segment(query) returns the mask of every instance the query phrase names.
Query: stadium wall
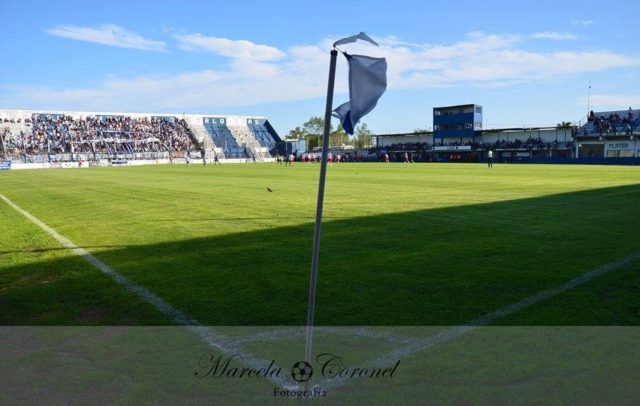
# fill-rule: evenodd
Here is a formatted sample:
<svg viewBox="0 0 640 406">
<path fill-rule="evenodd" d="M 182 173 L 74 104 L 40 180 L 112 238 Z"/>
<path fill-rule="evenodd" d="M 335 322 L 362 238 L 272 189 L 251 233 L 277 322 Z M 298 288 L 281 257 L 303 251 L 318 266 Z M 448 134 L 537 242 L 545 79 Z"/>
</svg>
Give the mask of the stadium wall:
<svg viewBox="0 0 640 406">
<path fill-rule="evenodd" d="M 184 165 L 187 162 L 183 159 L 173 159 L 173 163 L 168 159 L 157 159 L 153 160 L 117 160 L 109 161 L 105 160 L 98 162 L 91 161 L 75 162 L 55 162 L 33 163 L 23 163 L 14 161 L 5 169 L 12 170 L 37 169 L 76 169 L 94 167 L 108 167 L 131 166 L 140 166 L 164 164 Z M 241 164 L 254 162 L 251 159 L 226 159 L 220 161 L 225 164 Z M 202 161 L 198 159 L 192 159 L 191 163 L 198 166 Z M 262 162 L 275 162 L 276 158 L 264 158 Z M 213 164 L 212 160 L 208 159 L 207 162 Z"/>
<path fill-rule="evenodd" d="M 545 143 L 551 143 L 556 141 L 561 142 L 569 142 L 573 141 L 572 128 L 559 128 L 551 127 L 549 128 L 513 129 L 506 129 L 486 130 L 482 131 L 477 140 L 487 144 L 493 144 L 502 141 L 511 141 L 520 140 L 524 141 L 530 138 L 536 139 L 539 138 Z"/>
<path fill-rule="evenodd" d="M 594 165 L 640 165 L 640 157 L 635 157 L 633 158 L 525 158 L 517 159 L 516 163 L 543 164 L 571 164 Z"/>
<path fill-rule="evenodd" d="M 417 133 L 415 134 L 395 134 L 381 135 L 376 137 L 378 147 L 384 147 L 396 144 L 419 143 L 427 143 L 433 145 L 433 133 Z"/>
</svg>

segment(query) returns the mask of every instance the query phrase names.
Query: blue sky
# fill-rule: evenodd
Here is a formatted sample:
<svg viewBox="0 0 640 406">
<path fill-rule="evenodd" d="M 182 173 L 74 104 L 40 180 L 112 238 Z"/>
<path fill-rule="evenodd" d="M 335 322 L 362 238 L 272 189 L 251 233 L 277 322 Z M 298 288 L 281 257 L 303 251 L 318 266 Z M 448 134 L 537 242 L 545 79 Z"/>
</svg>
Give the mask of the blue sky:
<svg viewBox="0 0 640 406">
<path fill-rule="evenodd" d="M 364 30 L 382 46 L 357 45 L 344 47 L 351 52 L 388 57 L 388 88 L 375 110 L 363 119 L 375 133 L 407 132 L 432 126 L 432 107 L 475 102 L 484 106 L 486 128 L 548 125 L 585 119 L 588 101 L 595 111 L 640 108 L 640 2 L 636 0 L 618 1 L 403 1 L 226 1 L 50 1 L 0 0 L 0 55 L 0 109 L 15 109 L 266 115 L 281 135 L 324 111 L 329 54 L 333 41 Z M 346 61 L 339 59 L 334 107 L 348 99 Z"/>
</svg>

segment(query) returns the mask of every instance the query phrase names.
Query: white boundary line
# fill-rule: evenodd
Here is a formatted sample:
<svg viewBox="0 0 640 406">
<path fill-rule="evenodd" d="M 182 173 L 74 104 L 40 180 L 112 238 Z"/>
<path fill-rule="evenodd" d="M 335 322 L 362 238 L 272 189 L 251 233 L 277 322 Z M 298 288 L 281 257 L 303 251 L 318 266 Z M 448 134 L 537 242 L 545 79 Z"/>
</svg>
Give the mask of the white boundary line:
<svg viewBox="0 0 640 406">
<path fill-rule="evenodd" d="M 409 344 L 399 349 L 391 351 L 371 361 L 373 367 L 385 367 L 391 365 L 400 358 L 404 358 L 442 343 L 447 343 L 475 330 L 480 327 L 485 326 L 500 318 L 514 314 L 533 305 L 556 296 L 597 278 L 611 271 L 640 259 L 640 250 L 618 260 L 598 267 L 556 287 L 542 291 L 513 304 L 505 306 L 458 326 L 448 328 L 434 335 L 414 340 Z M 330 388 L 339 386 L 346 380 L 337 378 L 322 387 Z"/>
<path fill-rule="evenodd" d="M 175 323 L 186 327 L 211 346 L 228 355 L 235 355 L 249 366 L 258 368 L 264 365 L 265 361 L 242 352 L 239 345 L 244 343 L 295 336 L 301 333 L 296 328 L 259 334 L 253 339 L 238 339 L 232 342 L 222 335 L 214 333 L 211 329 L 173 307 L 161 298 L 142 286 L 131 281 L 104 263 L 87 251 L 80 247 L 1 194 L 0 198 L 10 206 L 42 229 L 53 238 L 124 287 L 151 305 Z M 579 286 L 625 265 L 640 259 L 640 250 L 625 257 L 598 267 L 556 287 L 539 292 L 520 301 L 503 307 L 458 326 L 452 327 L 432 336 L 414 340 L 397 340 L 401 342 L 411 341 L 402 348 L 390 352 L 372 361 L 374 366 L 384 366 L 403 358 L 441 343 L 448 342 L 502 317 L 508 316 Z M 374 338 L 379 335 L 364 328 L 326 328 L 321 327 L 317 329 L 335 333 L 347 331 L 350 335 Z M 269 378 L 275 383 L 285 388 L 294 389 L 298 387 L 290 381 L 280 378 Z M 343 379 L 326 380 L 323 387 L 331 388 L 340 385 Z"/>
<path fill-rule="evenodd" d="M 50 236 L 121 285 L 151 305 L 176 324 L 183 326 L 201 338 L 204 342 L 229 356 L 235 356 L 244 363 L 257 369 L 265 366 L 265 361 L 255 357 L 247 353 L 243 353 L 236 343 L 230 341 L 225 337 L 212 331 L 209 327 L 204 326 L 199 322 L 173 307 L 163 299 L 144 287 L 135 283 L 113 269 L 84 249 L 80 247 L 34 216 L 14 203 L 6 197 L 0 193 L 0 197 L 11 207 L 41 228 Z M 274 377 L 269 377 L 273 382 L 285 388 L 295 389 L 288 380 Z"/>
</svg>

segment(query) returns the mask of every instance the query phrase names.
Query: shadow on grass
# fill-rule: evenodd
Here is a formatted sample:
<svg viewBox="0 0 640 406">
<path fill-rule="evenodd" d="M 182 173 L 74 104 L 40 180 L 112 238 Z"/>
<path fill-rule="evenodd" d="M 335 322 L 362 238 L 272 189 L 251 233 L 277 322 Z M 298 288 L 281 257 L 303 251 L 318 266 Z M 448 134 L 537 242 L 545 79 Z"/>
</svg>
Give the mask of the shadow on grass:
<svg viewBox="0 0 640 406">
<path fill-rule="evenodd" d="M 18 250 L 0 250 L 0 255 L 14 254 L 25 253 L 41 253 L 46 252 L 67 251 L 72 249 L 65 247 L 45 247 L 47 248 L 39 247 L 31 247 Z M 124 246 L 116 245 L 104 245 L 102 246 L 84 246 L 78 247 L 88 250 L 95 248 L 101 248 L 99 249 L 108 248 L 124 248 Z"/>
<path fill-rule="evenodd" d="M 321 325 L 458 325 L 545 289 L 553 287 L 604 264 L 615 261 L 640 249 L 640 221 L 637 204 L 640 199 L 640 184 L 510 201 L 328 221 L 324 223 L 317 294 L 316 322 Z M 117 248 L 95 254 L 104 262 L 133 281 L 149 289 L 175 307 L 206 325 L 305 325 L 313 223 L 300 225 L 149 245 Z M 607 286 L 581 298 L 582 317 L 573 320 L 574 314 L 556 315 L 546 324 L 640 324 L 640 316 L 627 309 L 638 305 L 638 284 Z M 620 303 L 613 313 L 591 318 L 591 309 L 605 299 L 618 297 L 620 288 L 632 303 Z M 17 324 L 14 306 L 31 297 L 14 294 L 9 302 L 0 291 L 0 316 Z M 35 266 L 31 264 L 0 270 L 4 275 L 23 275 Z M 65 269 L 65 262 L 48 261 L 35 265 L 49 269 Z M 60 290 L 55 297 L 74 294 L 74 283 Z M 45 303 L 54 300 L 44 293 L 37 298 Z M 133 304 L 119 312 L 135 312 L 137 305 Z M 25 323 L 39 324 L 37 316 L 25 319 Z M 147 324 L 142 317 L 134 318 L 133 323 Z M 9 279 L 4 290 L 12 290 Z M 95 323 L 110 323 L 108 318 Z"/>
<path fill-rule="evenodd" d="M 179 220 L 167 218 L 168 219 L 154 219 L 150 221 L 157 222 L 174 222 L 178 221 L 183 222 L 223 222 L 246 221 L 262 220 L 263 221 L 273 221 L 293 219 L 295 220 L 306 219 L 311 221 L 315 221 L 315 216 L 306 216 L 302 217 L 298 216 L 297 217 L 289 216 L 263 217 L 259 217 L 256 216 L 252 217 L 226 217 L 204 218 L 180 218 Z M 344 217 L 332 216 L 325 216 L 324 219 L 344 219 Z"/>
</svg>

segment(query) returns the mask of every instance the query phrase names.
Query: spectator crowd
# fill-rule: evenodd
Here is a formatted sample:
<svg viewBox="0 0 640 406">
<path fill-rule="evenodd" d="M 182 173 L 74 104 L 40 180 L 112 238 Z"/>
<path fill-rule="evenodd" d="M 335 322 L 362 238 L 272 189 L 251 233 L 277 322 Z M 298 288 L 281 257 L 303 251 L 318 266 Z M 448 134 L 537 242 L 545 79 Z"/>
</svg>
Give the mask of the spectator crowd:
<svg viewBox="0 0 640 406">
<path fill-rule="evenodd" d="M 582 129 L 583 135 L 587 135 L 591 133 L 596 133 L 600 135 L 607 134 L 619 135 L 620 134 L 630 134 L 640 129 L 640 111 L 634 111 L 630 106 L 628 111 L 603 113 L 595 113 L 591 110 L 587 118 L 587 123 Z"/>
<path fill-rule="evenodd" d="M 135 118 L 128 116 L 91 116 L 80 118 L 75 118 L 69 115 L 59 114 L 54 115 L 34 114 L 31 119 L 26 119 L 24 123 L 26 129 L 14 134 L 9 127 L 0 129 L 1 154 L 8 158 L 28 155 L 63 154 L 81 153 L 86 154 L 104 154 L 113 155 L 146 152 L 166 152 L 188 151 L 196 148 L 191 132 L 185 120 L 172 117 L 149 117 Z"/>
</svg>

